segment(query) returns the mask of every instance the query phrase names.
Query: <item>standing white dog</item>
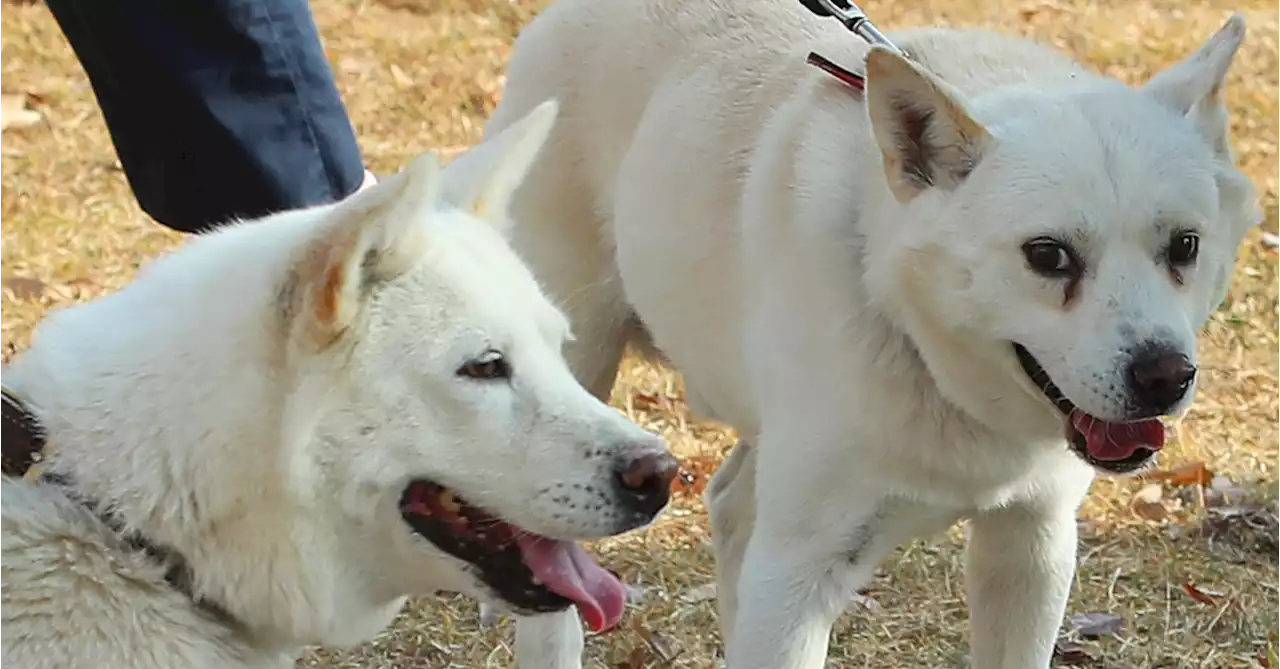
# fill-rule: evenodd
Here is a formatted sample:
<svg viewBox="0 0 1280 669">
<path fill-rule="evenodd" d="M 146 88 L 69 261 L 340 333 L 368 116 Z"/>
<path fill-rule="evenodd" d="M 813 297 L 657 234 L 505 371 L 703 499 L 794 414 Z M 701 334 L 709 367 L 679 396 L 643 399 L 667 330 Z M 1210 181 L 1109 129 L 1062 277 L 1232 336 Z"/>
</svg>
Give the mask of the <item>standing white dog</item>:
<svg viewBox="0 0 1280 669">
<path fill-rule="evenodd" d="M 823 664 L 831 626 L 853 592 L 887 553 L 905 540 L 970 518 L 967 562 L 973 666 L 978 669 L 1047 668 L 1075 569 L 1075 512 L 1096 470 L 1121 473 L 1139 469 L 1164 445 L 1160 417 L 1184 411 L 1195 393 L 1197 332 L 1226 293 L 1237 245 L 1258 216 L 1252 186 L 1233 165 L 1220 86 L 1245 33 L 1236 16 L 1191 57 L 1136 88 L 1099 75 L 1055 51 L 1018 39 L 972 30 L 910 30 L 890 35 L 910 58 L 867 46 L 788 0 L 560 0 L 530 24 L 516 43 L 503 99 L 488 129 L 498 133 L 545 98 L 561 99 L 563 116 L 513 203 L 515 247 L 573 322 L 570 364 L 582 382 L 604 398 L 627 340 L 649 342 L 683 372 L 694 409 L 737 427 L 743 438 L 708 490 L 730 669 L 815 669 Z M 521 621 L 521 647 L 543 647 L 538 666 L 576 665 L 577 623 L 563 616 Z M 810 49 L 866 73 L 866 97 L 804 62 Z"/>
<path fill-rule="evenodd" d="M 48 434 L 52 450 L 38 482 L 3 481 L 3 666 L 7 669 L 158 669 L 291 667 L 304 645 L 349 645 L 369 638 L 389 623 L 407 596 L 460 590 L 516 612 L 558 611 L 575 604 L 593 627 L 613 625 L 622 614 L 626 593 L 615 577 L 594 563 L 573 541 L 606 537 L 644 525 L 665 505 L 676 464 L 662 442 L 586 392 L 575 380 L 560 353 L 569 327 L 504 241 L 508 203 L 553 125 L 557 105 L 550 101 L 438 172 L 434 156 L 421 157 L 402 173 L 340 202 L 224 228 L 152 263 L 117 294 L 55 312 L 40 325 L 33 346 L 4 371 L 4 381 Z"/>
</svg>

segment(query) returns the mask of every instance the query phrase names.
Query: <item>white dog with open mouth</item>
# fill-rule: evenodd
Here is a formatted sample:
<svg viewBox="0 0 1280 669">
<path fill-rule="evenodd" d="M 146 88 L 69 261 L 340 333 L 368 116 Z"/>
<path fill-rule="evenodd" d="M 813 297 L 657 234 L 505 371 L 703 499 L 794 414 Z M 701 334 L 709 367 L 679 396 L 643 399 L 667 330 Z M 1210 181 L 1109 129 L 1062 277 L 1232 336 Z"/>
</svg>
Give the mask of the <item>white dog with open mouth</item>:
<svg viewBox="0 0 1280 669">
<path fill-rule="evenodd" d="M 558 98 L 564 114 L 513 203 L 513 245 L 573 323 L 570 365 L 583 383 L 604 398 L 627 340 L 650 344 L 682 371 L 694 409 L 737 427 L 743 440 L 716 475 L 708 493 L 718 570 L 721 619 L 730 669 L 812 669 L 823 666 L 831 626 L 852 593 L 896 545 L 969 518 L 967 565 L 973 668 L 1047 668 L 1075 569 L 1077 508 L 1096 470 L 1121 474 L 1141 468 L 1165 442 L 1160 417 L 1183 412 L 1195 394 L 1197 332 L 1226 293 L 1238 243 L 1259 217 L 1252 186 L 1233 164 L 1220 88 L 1245 31 L 1235 16 L 1196 53 L 1137 88 L 1100 75 L 1052 49 L 977 30 L 919 29 L 890 35 L 909 57 L 867 45 L 788 0 L 559 0 L 533 21 L 516 41 L 504 96 L 487 130 L 499 133 L 543 99 Z M 561 614 L 521 621 L 522 640 L 548 640 L 524 668 L 576 666 L 577 622 Z M 865 95 L 805 63 L 810 50 L 866 74 Z"/>
<path fill-rule="evenodd" d="M 146 266 L 135 281 L 114 295 L 54 312 L 39 326 L 33 346 L 4 370 L 4 381 L 48 434 L 51 451 L 36 481 L 3 481 L 3 664 L 6 668 L 173 669 L 180 667 L 290 667 L 304 645 L 347 645 L 367 639 L 389 623 L 407 596 L 462 591 L 518 613 L 557 611 L 575 605 L 594 629 L 616 624 L 625 602 L 624 588 L 572 541 L 602 538 L 645 525 L 665 506 L 676 464 L 661 441 L 589 394 L 575 381 L 560 352 L 569 327 L 506 244 L 507 205 L 555 122 L 556 104 L 549 101 L 439 172 L 434 156 L 422 157 L 401 173 L 342 202 L 224 228 Z"/>
</svg>

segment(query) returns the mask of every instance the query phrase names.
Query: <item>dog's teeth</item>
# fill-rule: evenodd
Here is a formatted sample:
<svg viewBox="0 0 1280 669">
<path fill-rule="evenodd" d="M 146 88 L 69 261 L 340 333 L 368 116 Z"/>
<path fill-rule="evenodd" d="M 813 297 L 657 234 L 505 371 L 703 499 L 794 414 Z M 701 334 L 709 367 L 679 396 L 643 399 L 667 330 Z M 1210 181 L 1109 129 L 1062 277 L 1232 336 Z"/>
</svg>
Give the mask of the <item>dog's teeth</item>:
<svg viewBox="0 0 1280 669">
<path fill-rule="evenodd" d="M 457 513 L 461 508 L 460 504 L 457 502 L 455 494 L 451 491 L 445 490 L 440 493 L 438 500 L 441 506 L 447 511 L 453 513 Z"/>
<path fill-rule="evenodd" d="M 539 586 L 543 585 L 543 583 L 539 577 L 535 575 L 531 577 L 532 584 L 539 585 Z"/>
</svg>

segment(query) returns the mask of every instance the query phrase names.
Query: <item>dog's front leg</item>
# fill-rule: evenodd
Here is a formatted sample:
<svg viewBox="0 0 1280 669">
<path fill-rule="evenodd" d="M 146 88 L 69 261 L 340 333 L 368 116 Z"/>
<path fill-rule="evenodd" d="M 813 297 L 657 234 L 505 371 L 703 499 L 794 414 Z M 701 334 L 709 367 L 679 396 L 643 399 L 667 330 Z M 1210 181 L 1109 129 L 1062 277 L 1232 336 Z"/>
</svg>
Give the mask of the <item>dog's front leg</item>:
<svg viewBox="0 0 1280 669">
<path fill-rule="evenodd" d="M 762 439 L 755 475 L 755 524 L 746 545 L 737 587 L 737 613 L 726 648 L 728 669 L 821 669 L 826 657 L 831 627 L 858 588 L 871 576 L 877 564 L 898 542 L 933 522 L 923 522 L 930 512 L 882 493 L 877 482 L 859 476 L 855 466 L 838 458 L 810 456 L 775 444 L 775 452 L 769 452 L 767 438 Z"/>
<path fill-rule="evenodd" d="M 581 669 L 582 657 L 584 646 L 584 636 L 577 612 L 571 609 L 564 612 L 517 618 L 515 636 L 515 658 L 518 669 Z"/>
<path fill-rule="evenodd" d="M 971 630 L 972 669 L 1047 669 L 1050 665 L 1054 642 L 1063 617 L 1075 569 L 1077 532 L 1074 505 L 1069 502 L 1045 504 L 1040 500 L 1035 503 L 1016 504 L 983 512 L 972 518 L 967 549 L 966 570 Z"/>
</svg>

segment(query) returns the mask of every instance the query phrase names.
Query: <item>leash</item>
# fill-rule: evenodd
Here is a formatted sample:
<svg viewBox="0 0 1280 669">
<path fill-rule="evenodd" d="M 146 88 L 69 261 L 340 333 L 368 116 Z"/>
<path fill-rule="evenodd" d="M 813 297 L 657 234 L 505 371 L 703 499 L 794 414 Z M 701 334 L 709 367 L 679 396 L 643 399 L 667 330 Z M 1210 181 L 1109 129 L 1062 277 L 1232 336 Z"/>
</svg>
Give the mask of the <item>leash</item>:
<svg viewBox="0 0 1280 669">
<path fill-rule="evenodd" d="M 848 30 L 872 45 L 885 47 L 900 55 L 908 55 L 884 35 L 870 20 L 863 10 L 850 0 L 800 0 L 801 4 L 815 15 L 825 18 L 835 18 Z M 865 90 L 865 76 L 844 68 L 815 52 L 809 52 L 806 62 L 821 69 L 843 83 L 859 91 Z"/>
</svg>

